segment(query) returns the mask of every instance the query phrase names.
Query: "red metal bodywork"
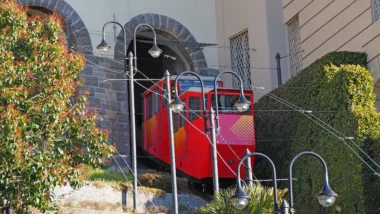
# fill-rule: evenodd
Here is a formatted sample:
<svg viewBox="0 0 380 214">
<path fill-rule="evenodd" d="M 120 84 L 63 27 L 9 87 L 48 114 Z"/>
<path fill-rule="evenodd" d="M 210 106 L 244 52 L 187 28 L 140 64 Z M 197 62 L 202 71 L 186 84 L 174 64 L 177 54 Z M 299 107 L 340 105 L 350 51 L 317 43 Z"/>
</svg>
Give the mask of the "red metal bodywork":
<svg viewBox="0 0 380 214">
<path fill-rule="evenodd" d="M 220 120 L 220 132 L 217 137 L 218 163 L 218 171 L 220 179 L 229 179 L 236 178 L 236 171 L 238 162 L 244 155 L 247 148 L 253 153 L 255 149 L 254 114 L 252 101 L 250 112 L 243 114 L 235 114 L 219 112 Z M 204 127 L 203 116 L 200 112 L 196 112 L 201 116 L 191 122 L 187 122 L 174 133 L 175 143 L 175 151 L 177 172 L 197 181 L 204 182 L 212 179 L 212 167 L 211 144 L 208 138 L 204 134 Z M 167 109 L 169 105 L 163 106 L 163 98 L 160 96 L 158 100 L 160 109 L 152 117 L 148 118 L 146 113 L 143 117 L 143 139 L 141 147 L 144 152 L 155 157 L 154 159 L 161 164 L 170 165 L 170 152 Z M 180 98 L 186 102 L 188 107 L 188 97 L 201 97 L 201 92 L 189 92 L 182 93 Z M 239 95 L 239 90 L 227 89 L 219 88 L 218 95 L 226 94 L 231 95 Z M 153 85 L 150 90 L 143 94 L 144 110 L 148 109 L 147 96 L 158 87 Z M 207 101 L 207 109 L 210 109 L 211 101 L 211 97 L 215 92 L 212 90 L 205 94 Z M 254 97 L 252 91 L 244 91 L 245 95 L 253 101 Z M 245 171 L 243 167 L 241 169 L 242 177 L 245 178 Z M 189 119 L 189 111 L 182 112 Z M 161 81 L 157 85 L 162 87 L 165 82 Z M 173 113 L 173 117 L 178 116 L 177 114 Z M 161 90 L 159 94 L 164 94 Z M 252 157 L 252 167 L 254 161 Z"/>
</svg>

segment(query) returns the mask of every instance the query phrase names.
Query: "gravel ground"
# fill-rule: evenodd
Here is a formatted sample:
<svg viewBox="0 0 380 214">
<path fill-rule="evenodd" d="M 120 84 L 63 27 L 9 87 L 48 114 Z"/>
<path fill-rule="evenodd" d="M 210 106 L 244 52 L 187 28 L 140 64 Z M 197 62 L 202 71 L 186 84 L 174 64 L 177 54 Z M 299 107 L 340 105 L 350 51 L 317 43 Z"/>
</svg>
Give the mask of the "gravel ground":
<svg viewBox="0 0 380 214">
<path fill-rule="evenodd" d="M 74 191 L 69 185 L 62 187 L 56 188 L 54 192 L 59 201 L 64 212 L 69 213 L 81 214 L 84 213 L 123 213 L 123 207 L 124 211 L 132 210 L 133 206 L 133 198 L 132 191 L 123 192 L 110 186 L 105 186 L 100 188 L 95 186 L 91 183 L 89 183 Z M 171 208 L 173 204 L 172 194 L 169 193 L 161 195 L 156 195 L 148 191 L 141 191 L 139 193 L 137 203 L 137 213 L 147 213 L 148 207 L 155 206 L 156 208 L 162 206 L 169 208 Z M 180 213 L 189 213 L 190 210 L 197 209 L 208 203 L 198 196 L 183 194 L 179 194 L 178 201 L 179 201 Z M 94 210 L 87 209 L 89 207 Z M 151 212 L 154 213 L 160 213 L 158 212 Z M 152 208 L 148 209 L 151 211 Z"/>
</svg>

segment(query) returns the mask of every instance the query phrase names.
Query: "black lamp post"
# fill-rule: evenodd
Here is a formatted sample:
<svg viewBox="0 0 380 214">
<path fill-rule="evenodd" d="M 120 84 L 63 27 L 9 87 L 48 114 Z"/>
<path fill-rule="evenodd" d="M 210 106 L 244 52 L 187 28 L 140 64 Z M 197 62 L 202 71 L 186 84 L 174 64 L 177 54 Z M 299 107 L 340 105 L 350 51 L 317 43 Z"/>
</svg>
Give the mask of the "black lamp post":
<svg viewBox="0 0 380 214">
<path fill-rule="evenodd" d="M 132 155 L 133 171 L 134 175 L 133 184 L 133 201 L 134 209 L 138 208 L 137 207 L 137 170 L 136 139 L 135 116 L 134 83 L 134 79 L 133 68 L 137 71 L 137 65 L 136 38 L 137 30 L 142 26 L 147 26 L 153 31 L 154 35 L 154 42 L 152 48 L 147 51 L 154 58 L 159 57 L 162 52 L 162 50 L 158 48 L 156 41 L 156 34 L 154 30 L 150 25 L 146 24 L 141 24 L 136 27 L 134 33 L 134 58 L 135 64 L 133 67 L 132 62 L 133 55 L 131 52 L 129 55 L 130 64 L 129 79 L 130 101 L 130 117 L 131 135 Z M 120 23 L 113 21 L 109 21 L 104 24 L 102 31 L 102 39 L 101 43 L 97 47 L 97 49 L 103 51 L 107 51 L 112 47 L 106 43 L 105 38 L 105 27 L 109 24 L 116 24 L 121 27 L 123 31 L 124 45 L 124 52 L 123 67 L 126 76 L 128 71 L 127 66 L 128 55 L 127 54 L 127 44 L 126 31 L 124 27 Z"/>
<path fill-rule="evenodd" d="M 219 190 L 219 184 L 218 169 L 217 158 L 216 135 L 214 123 L 214 112 L 212 108 L 211 107 L 210 114 L 210 126 L 208 130 L 207 124 L 207 120 L 206 101 L 204 93 L 204 84 L 200 76 L 194 72 L 190 71 L 187 71 L 180 74 L 176 77 L 174 85 L 175 85 L 175 96 L 174 101 L 170 103 L 169 107 L 171 108 L 173 112 L 178 113 L 182 111 L 186 104 L 180 100 L 177 86 L 179 78 L 183 75 L 187 74 L 191 74 L 195 76 L 200 82 L 201 86 L 202 106 L 202 110 L 204 119 L 204 130 L 206 133 L 210 131 L 211 140 L 212 144 L 212 155 L 213 177 L 213 185 L 214 193 L 217 193 Z"/>
<path fill-rule="evenodd" d="M 243 81 L 239 75 L 232 71 L 225 71 L 220 73 L 215 77 L 214 82 L 214 98 L 215 102 L 216 122 L 216 128 L 218 132 L 220 131 L 219 118 L 219 113 L 217 97 L 217 81 L 220 76 L 226 73 L 229 73 L 234 75 L 239 79 L 240 85 L 240 95 L 239 100 L 235 102 L 234 106 L 236 107 L 239 112 L 243 112 L 248 110 L 251 103 L 252 102 L 248 101 L 244 95 Z"/>
<path fill-rule="evenodd" d="M 241 186 L 240 179 L 240 172 L 241 164 L 248 158 L 252 156 L 260 156 L 265 158 L 270 164 L 272 168 L 272 172 L 274 193 L 274 209 L 276 214 L 279 213 L 278 206 L 277 185 L 277 181 L 276 170 L 275 166 L 273 162 L 269 157 L 264 154 L 256 152 L 252 152 L 254 153 L 249 153 L 244 156 L 239 162 L 237 168 L 237 180 L 236 178 L 237 185 L 237 189 L 235 193 L 230 199 L 231 202 L 234 207 L 238 209 L 242 209 L 246 207 L 248 205 L 250 198 L 251 200 L 250 196 L 246 195 L 244 191 Z"/>
<path fill-rule="evenodd" d="M 292 160 L 289 167 L 289 186 L 290 196 L 289 200 L 290 204 L 290 213 L 292 214 L 294 213 L 293 202 L 293 195 L 292 174 L 292 168 L 295 161 L 297 159 L 301 156 L 306 155 L 310 155 L 315 157 L 319 159 L 323 165 L 324 169 L 324 185 L 320 193 L 319 192 L 316 196 L 320 204 L 325 207 L 328 207 L 334 204 L 335 201 L 338 196 L 338 194 L 336 193 L 330 188 L 328 180 L 328 172 L 327 165 L 323 158 L 319 155 L 313 152 L 309 151 L 303 151 L 305 152 L 298 153 Z"/>
<path fill-rule="evenodd" d="M 186 71 L 181 73 L 176 77 L 174 85 L 175 91 L 175 96 L 174 101 L 172 101 L 169 105 L 173 112 L 178 113 L 179 113 L 182 111 L 186 104 L 182 101 L 180 100 L 177 87 L 179 78 L 183 75 L 188 74 L 194 75 L 200 82 L 201 86 L 202 105 L 202 109 L 204 120 L 204 129 L 206 133 L 207 131 L 207 115 L 205 99 L 204 90 L 204 85 L 203 81 L 199 75 L 194 72 L 190 71 Z"/>
<path fill-rule="evenodd" d="M 330 188 L 328 180 L 328 172 L 327 165 L 323 158 L 317 154 L 313 152 L 307 151 L 303 151 L 305 152 L 298 153 L 291 161 L 289 168 L 289 179 L 290 203 L 290 207 L 284 199 L 281 206 L 281 213 L 286 214 L 294 214 L 293 201 L 292 168 L 295 160 L 304 155 L 310 155 L 318 158 L 322 163 L 324 167 L 324 185 L 320 193 L 316 195 L 320 204 L 325 207 L 333 205 L 338 195 Z M 249 195 L 246 195 L 240 184 L 240 166 L 248 157 L 252 156 L 257 155 L 261 156 L 265 158 L 270 162 L 273 169 L 273 179 L 274 195 L 274 199 L 275 213 L 279 213 L 278 206 L 277 191 L 276 174 L 275 167 L 271 159 L 264 154 L 255 152 L 256 153 L 249 153 L 243 157 L 240 161 L 238 165 L 237 172 L 237 189 L 234 195 L 230 199 L 233 206 L 239 209 L 243 209 L 246 205 L 247 206 L 250 199 Z"/>
</svg>

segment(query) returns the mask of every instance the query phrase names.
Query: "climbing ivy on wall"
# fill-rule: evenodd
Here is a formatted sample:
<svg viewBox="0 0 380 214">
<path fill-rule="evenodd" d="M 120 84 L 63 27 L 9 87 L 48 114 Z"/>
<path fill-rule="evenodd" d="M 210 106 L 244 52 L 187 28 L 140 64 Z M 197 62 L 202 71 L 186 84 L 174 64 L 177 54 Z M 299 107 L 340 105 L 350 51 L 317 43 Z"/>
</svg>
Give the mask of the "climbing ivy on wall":
<svg viewBox="0 0 380 214">
<path fill-rule="evenodd" d="M 300 111 L 296 111 L 267 95 L 257 101 L 255 117 L 257 140 L 257 151 L 265 153 L 273 159 L 277 167 L 279 178 L 287 177 L 290 160 L 299 152 L 307 150 L 320 154 L 326 161 L 328 166 L 331 186 L 339 195 L 335 205 L 329 208 L 324 208 L 320 206 L 315 196 L 321 189 L 323 184 L 323 168 L 319 160 L 313 157 L 303 156 L 293 165 L 293 175 L 298 179 L 294 183 L 295 208 L 300 213 L 336 213 L 336 206 L 342 207 L 343 213 L 380 213 L 380 177 L 374 176 L 356 155 L 345 144 L 351 145 L 356 153 L 358 150 L 350 140 L 343 141 L 319 126 Z M 354 142 L 379 163 L 380 145 L 380 116 L 374 105 L 375 99 L 373 81 L 371 74 L 366 68 L 366 54 L 355 52 L 332 52 L 317 60 L 283 85 L 270 93 L 283 99 L 303 109 L 312 111 L 312 118 L 317 121 L 314 116 L 329 125 L 346 136 L 355 137 Z M 255 167 L 256 176 L 269 178 L 271 173 L 264 160 L 258 160 Z M 280 187 L 287 186 L 287 182 L 280 183 Z M 336 134 L 333 130 L 329 130 Z"/>
</svg>

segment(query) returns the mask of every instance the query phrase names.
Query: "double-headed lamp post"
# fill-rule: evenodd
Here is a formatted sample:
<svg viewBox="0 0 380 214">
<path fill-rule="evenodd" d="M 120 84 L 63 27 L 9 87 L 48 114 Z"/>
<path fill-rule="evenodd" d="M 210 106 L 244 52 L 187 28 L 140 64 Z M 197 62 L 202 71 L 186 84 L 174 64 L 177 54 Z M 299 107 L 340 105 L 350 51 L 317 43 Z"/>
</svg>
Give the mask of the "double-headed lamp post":
<svg viewBox="0 0 380 214">
<path fill-rule="evenodd" d="M 284 214 L 294 214 L 293 201 L 292 168 L 295 160 L 304 155 L 310 155 L 318 158 L 322 163 L 324 167 L 324 185 L 320 193 L 319 192 L 316 196 L 320 204 L 325 207 L 328 207 L 334 204 L 335 200 L 339 195 L 330 188 L 328 180 L 328 171 L 326 163 L 321 156 L 313 152 L 307 151 L 303 151 L 305 152 L 298 153 L 291 161 L 289 168 L 289 179 L 290 203 L 290 207 L 284 199 L 281 206 L 281 213 Z M 233 206 L 238 209 L 244 209 L 248 204 L 250 198 L 244 191 L 241 186 L 240 181 L 240 167 L 244 160 L 251 156 L 259 155 L 267 159 L 271 163 L 273 170 L 273 177 L 274 197 L 274 201 L 275 213 L 280 213 L 278 209 L 277 189 L 276 178 L 276 174 L 274 165 L 271 159 L 263 154 L 259 153 L 249 153 L 244 156 L 239 163 L 237 169 L 237 189 L 234 195 L 230 199 Z"/>
<path fill-rule="evenodd" d="M 298 153 L 291 161 L 289 168 L 289 184 L 290 196 L 289 200 L 290 204 L 290 213 L 292 214 L 294 213 L 293 202 L 293 194 L 292 175 L 292 171 L 293 165 L 296 159 L 297 159 L 301 156 L 306 155 L 310 155 L 315 157 L 319 159 L 323 165 L 324 169 L 324 185 L 320 193 L 319 192 L 316 196 L 320 204 L 325 207 L 328 207 L 334 204 L 335 201 L 338 196 L 338 194 L 333 191 L 330 186 L 328 180 L 328 170 L 327 165 L 323 158 L 319 155 L 313 152 L 309 151 L 303 151 L 305 152 Z"/>
<path fill-rule="evenodd" d="M 234 103 L 234 105 L 237 109 L 240 112 L 244 112 L 248 110 L 251 104 L 251 102 L 247 100 L 244 94 L 243 82 L 240 76 L 236 73 L 232 71 L 228 70 L 220 73 L 215 77 L 214 82 L 214 95 L 216 119 L 216 129 L 218 133 L 220 131 L 219 118 L 218 99 L 217 94 L 218 82 L 217 82 L 219 77 L 224 74 L 229 73 L 234 75 L 239 79 L 240 85 L 240 96 L 237 102 Z"/>
<path fill-rule="evenodd" d="M 109 24 L 115 24 L 121 27 L 123 31 L 124 41 L 124 53 L 123 66 L 125 76 L 129 77 L 130 105 L 130 115 L 131 137 L 132 152 L 133 172 L 133 178 L 134 176 L 133 185 L 133 201 L 134 209 L 138 208 L 137 207 L 137 170 L 136 147 L 136 139 L 135 116 L 134 93 L 134 73 L 137 69 L 137 59 L 136 54 L 137 56 L 136 45 L 136 36 L 138 28 L 142 26 L 147 26 L 153 31 L 154 35 L 154 40 L 152 48 L 147 51 L 154 58 L 159 57 L 162 52 L 162 50 L 158 48 L 156 41 L 156 34 L 154 30 L 150 25 L 146 24 L 141 24 L 136 27 L 134 33 L 134 59 L 135 63 L 134 67 L 132 61 L 133 55 L 131 52 L 127 57 L 127 42 L 126 31 L 124 27 L 120 23 L 113 21 L 109 21 L 104 24 L 102 31 L 102 41 L 97 47 L 98 50 L 107 51 L 112 47 L 106 43 L 105 38 L 105 27 Z M 129 73 L 128 75 L 127 61 L 129 58 Z"/>
<path fill-rule="evenodd" d="M 247 154 L 239 161 L 237 169 L 237 181 L 236 179 L 237 185 L 237 189 L 235 193 L 230 199 L 233 206 L 238 209 L 242 209 L 247 206 L 250 200 L 251 200 L 250 196 L 246 195 L 244 191 L 241 186 L 240 177 L 240 172 L 241 164 L 248 158 L 252 156 L 260 156 L 265 158 L 270 164 L 272 168 L 274 195 L 274 209 L 276 214 L 280 213 L 279 212 L 278 207 L 277 185 L 277 181 L 276 170 L 275 166 L 273 162 L 269 157 L 264 154 L 256 152 L 252 153 Z"/>
</svg>

